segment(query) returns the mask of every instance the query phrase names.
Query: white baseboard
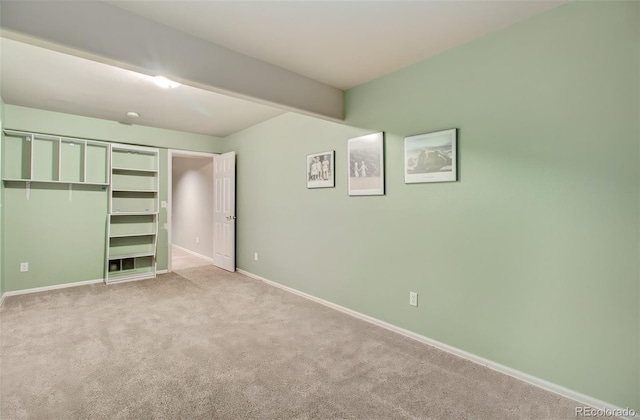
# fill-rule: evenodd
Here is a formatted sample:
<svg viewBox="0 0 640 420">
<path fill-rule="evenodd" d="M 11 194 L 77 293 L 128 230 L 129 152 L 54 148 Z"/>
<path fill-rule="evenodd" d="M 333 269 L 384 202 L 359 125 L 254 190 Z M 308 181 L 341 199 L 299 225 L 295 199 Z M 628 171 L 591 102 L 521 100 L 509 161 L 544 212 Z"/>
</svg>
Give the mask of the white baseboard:
<svg viewBox="0 0 640 420">
<path fill-rule="evenodd" d="M 4 298 L 8 296 L 13 296 L 40 292 L 61 289 L 100 283 L 104 283 L 104 279 L 96 279 L 94 280 L 82 281 L 78 282 L 68 283 L 56 285 L 41 287 L 4 292 L 1 299 L 4 301 Z"/>
<path fill-rule="evenodd" d="M 179 249 L 187 253 L 202 259 L 204 259 L 213 263 L 213 259 L 212 257 L 208 257 L 198 253 L 185 248 L 179 246 L 174 244 L 171 245 L 171 246 Z"/>
<path fill-rule="evenodd" d="M 50 286 L 26 289 L 4 292 L 0 297 L 0 307 L 6 298 L 4 297 L 13 296 L 42 292 L 47 291 L 67 288 L 101 283 L 105 283 L 104 279 L 96 279 L 94 280 L 82 281 L 78 282 L 68 283 Z M 154 277 L 145 277 L 143 278 L 135 278 L 119 282 L 113 282 L 109 284 L 113 284 L 124 283 L 128 281 L 134 281 L 146 279 Z M 156 274 L 163 274 L 168 272 L 168 270 L 164 270 L 160 271 L 157 271 Z"/>
<path fill-rule="evenodd" d="M 360 319 L 386 329 L 426 344 L 507 375 L 543 389 L 573 400 L 581 404 L 602 410 L 622 412 L 622 408 L 564 387 L 511 368 L 476 355 L 427 337 L 388 323 L 339 305 L 275 282 L 241 269 L 237 269 L 237 272 L 251 278 L 262 281 L 270 285 L 284 290 Z M 640 419 L 640 412 L 631 417 L 622 417 L 628 419 Z"/>
<path fill-rule="evenodd" d="M 108 285 L 113 285 L 132 282 L 146 280 L 152 280 L 156 278 L 156 275 L 152 275 L 149 273 L 141 273 L 141 274 L 123 279 L 113 280 L 105 283 Z"/>
</svg>

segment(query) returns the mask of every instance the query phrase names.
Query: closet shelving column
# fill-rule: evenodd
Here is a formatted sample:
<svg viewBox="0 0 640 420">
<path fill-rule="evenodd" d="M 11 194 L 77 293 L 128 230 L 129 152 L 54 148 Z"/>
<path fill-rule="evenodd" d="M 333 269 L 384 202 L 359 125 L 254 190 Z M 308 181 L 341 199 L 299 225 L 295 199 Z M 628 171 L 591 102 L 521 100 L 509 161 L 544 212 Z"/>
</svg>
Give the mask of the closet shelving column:
<svg viewBox="0 0 640 420">
<path fill-rule="evenodd" d="M 156 277 L 156 255 L 158 228 L 159 178 L 158 180 L 159 158 L 158 149 L 145 147 L 112 144 L 111 149 L 111 178 L 105 276 L 106 283 L 111 283 Z"/>
</svg>

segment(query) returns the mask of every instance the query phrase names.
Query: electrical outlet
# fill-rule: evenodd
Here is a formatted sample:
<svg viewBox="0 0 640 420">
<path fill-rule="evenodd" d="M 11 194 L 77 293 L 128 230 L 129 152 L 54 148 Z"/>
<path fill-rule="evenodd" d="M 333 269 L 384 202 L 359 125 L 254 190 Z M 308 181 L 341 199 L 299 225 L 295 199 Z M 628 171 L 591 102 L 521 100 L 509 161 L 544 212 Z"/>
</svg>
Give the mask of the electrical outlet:
<svg viewBox="0 0 640 420">
<path fill-rule="evenodd" d="M 258 254 L 256 251 L 254 254 L 254 260 L 257 261 L 258 261 Z"/>
<path fill-rule="evenodd" d="M 20 263 L 20 272 L 28 272 L 29 268 L 29 263 L 27 262 L 22 262 L 24 263 Z"/>
<path fill-rule="evenodd" d="M 418 294 L 415 292 L 410 292 L 409 304 L 413 306 L 418 306 Z"/>
</svg>

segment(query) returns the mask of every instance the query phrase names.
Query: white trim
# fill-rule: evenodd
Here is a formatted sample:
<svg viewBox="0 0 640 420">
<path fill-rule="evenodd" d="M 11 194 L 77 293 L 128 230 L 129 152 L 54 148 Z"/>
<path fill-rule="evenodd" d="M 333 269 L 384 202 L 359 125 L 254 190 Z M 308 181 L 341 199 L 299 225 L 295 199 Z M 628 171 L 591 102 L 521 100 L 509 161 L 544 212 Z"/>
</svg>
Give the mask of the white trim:
<svg viewBox="0 0 640 420">
<path fill-rule="evenodd" d="M 172 247 L 175 247 L 179 249 L 180 250 L 199 258 L 204 259 L 212 263 L 213 265 L 213 258 L 205 256 L 196 252 L 190 250 L 174 244 L 173 243 Z"/>
<path fill-rule="evenodd" d="M 174 150 L 169 148 L 167 155 L 167 205 L 165 209 L 166 217 L 165 227 L 163 226 L 158 228 L 164 228 L 167 232 L 168 249 L 167 252 L 167 271 L 172 272 L 172 217 L 173 173 L 173 156 Z M 162 209 L 162 202 L 160 199 L 160 206 Z"/>
<path fill-rule="evenodd" d="M 2 293 L 4 294 L 0 294 L 0 306 L 1 308 L 4 302 L 5 298 L 5 296 L 6 294 Z"/>
<path fill-rule="evenodd" d="M 184 157 L 208 157 L 212 158 L 219 153 L 207 152 L 200 152 L 183 150 L 171 149 L 169 150 L 171 151 L 173 156 Z"/>
<path fill-rule="evenodd" d="M 151 154 L 158 154 L 158 148 L 154 147 L 146 146 L 142 146 L 130 144 L 120 143 L 114 143 L 110 142 L 113 149 L 128 150 L 133 150 Z M 158 169 L 160 168 L 155 168 Z"/>
<path fill-rule="evenodd" d="M 438 341 L 380 320 L 339 305 L 275 282 L 241 269 L 237 269 L 237 272 L 251 278 L 255 279 L 336 310 L 415 340 L 432 346 L 449 353 L 507 375 L 543 389 L 573 400 L 579 403 L 603 410 L 621 410 L 622 408 L 567 388 L 517 370 L 492 361 Z M 640 419 L 640 412 L 633 417 L 623 417 L 630 419 Z"/>
<path fill-rule="evenodd" d="M 160 275 L 161 274 L 167 274 L 169 271 L 165 269 L 166 270 L 160 270 L 156 271 L 156 274 Z"/>
<path fill-rule="evenodd" d="M 27 294 L 35 293 L 66 288 L 93 284 L 104 283 L 104 279 L 103 278 L 99 279 L 91 280 L 56 285 L 26 289 L 21 290 L 4 292 L 2 296 L 3 301 L 6 296 L 13 296 Z"/>
<path fill-rule="evenodd" d="M 134 277 L 127 277 L 123 279 L 110 280 L 107 284 L 109 286 L 118 284 L 131 282 L 145 280 L 152 280 L 157 278 L 156 274 L 158 273 L 154 271 L 154 273 L 150 275 L 150 273 L 143 273 L 139 274 Z"/>
</svg>

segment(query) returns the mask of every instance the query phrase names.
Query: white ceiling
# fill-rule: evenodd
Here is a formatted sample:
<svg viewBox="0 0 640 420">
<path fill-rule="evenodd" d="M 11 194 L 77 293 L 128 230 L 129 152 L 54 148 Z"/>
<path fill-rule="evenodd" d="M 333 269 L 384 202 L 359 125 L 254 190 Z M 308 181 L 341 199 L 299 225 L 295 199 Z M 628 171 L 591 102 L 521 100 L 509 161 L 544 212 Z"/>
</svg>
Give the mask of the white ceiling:
<svg viewBox="0 0 640 420">
<path fill-rule="evenodd" d="M 107 2 L 186 33 L 345 90 L 404 67 L 561 4 L 564 1 L 519 1 L 515 0 L 475 1 L 277 1 L 122 1 L 115 0 Z"/>
<path fill-rule="evenodd" d="M 161 89 L 147 76 L 131 71 L 35 46 L 3 38 L 0 42 L 1 72 L 0 94 L 5 103 L 34 108 L 155 127 L 223 137 L 281 114 L 283 110 L 184 85 L 174 89 Z M 125 117 L 128 111 L 137 112 L 140 116 L 135 119 Z"/>
<path fill-rule="evenodd" d="M 205 1 L 168 0 L 164 1 L 108 1 L 112 5 L 207 41 L 341 89 L 347 89 L 409 65 L 561 4 L 565 0 L 553 1 L 291 1 Z M 162 91 L 139 73 L 4 38 L 0 46 L 0 93 L 5 103 L 118 121 L 133 122 L 124 116 L 128 110 L 140 113 L 137 124 L 205 134 L 222 137 L 283 113 L 282 109 L 184 85 L 176 89 Z"/>
</svg>

